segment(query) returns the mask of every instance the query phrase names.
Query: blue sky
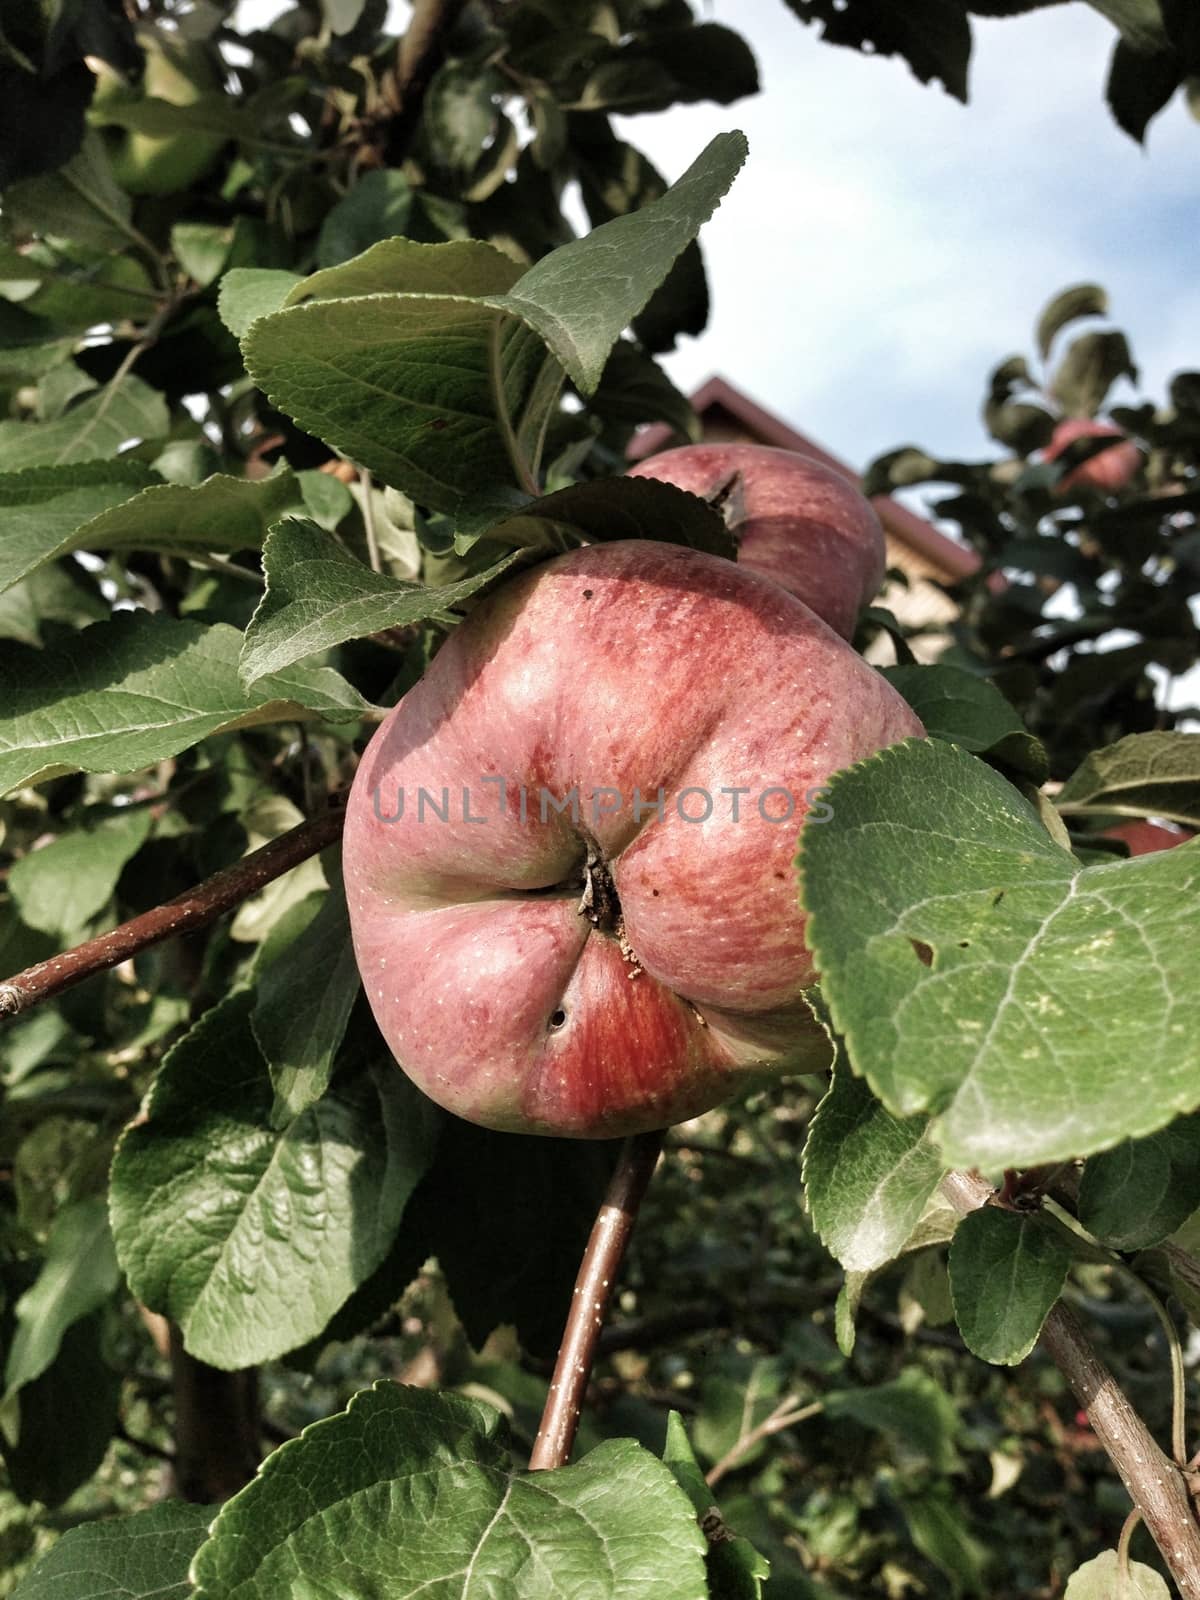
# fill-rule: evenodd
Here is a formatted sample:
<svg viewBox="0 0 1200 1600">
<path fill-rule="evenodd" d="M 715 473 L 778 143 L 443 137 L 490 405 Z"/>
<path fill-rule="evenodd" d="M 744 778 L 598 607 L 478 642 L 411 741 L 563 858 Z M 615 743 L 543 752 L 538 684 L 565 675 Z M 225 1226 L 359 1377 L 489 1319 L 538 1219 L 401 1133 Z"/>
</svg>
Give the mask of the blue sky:
<svg viewBox="0 0 1200 1600">
<path fill-rule="evenodd" d="M 667 359 L 668 369 L 685 389 L 716 371 L 856 465 L 897 444 L 915 442 L 942 456 L 992 453 L 977 417 L 985 376 L 993 364 L 1014 351 L 1032 352 L 1032 326 L 1039 308 L 1058 288 L 1089 278 L 1110 289 L 1114 321 L 1130 334 L 1148 395 L 1157 398 L 1170 371 L 1200 364 L 1200 129 L 1178 102 L 1153 123 L 1145 151 L 1114 127 L 1101 96 L 1114 29 L 1082 1 L 1015 19 L 977 22 L 969 107 L 913 79 L 903 63 L 825 46 L 777 0 L 700 0 L 699 13 L 738 28 L 756 50 L 765 93 L 730 108 L 700 106 L 622 120 L 623 132 L 674 179 L 718 130 L 741 126 L 750 137 L 750 161 L 703 236 L 714 306 L 709 330 Z M 245 0 L 241 12 L 258 20 L 284 9 L 278 0 Z"/>
<path fill-rule="evenodd" d="M 1040 306 L 1060 287 L 1089 278 L 1109 288 L 1115 322 L 1130 334 L 1148 394 L 1157 395 L 1170 371 L 1200 362 L 1200 125 L 1177 103 L 1152 124 L 1145 152 L 1115 127 L 1101 98 L 1113 28 L 1083 3 L 1001 21 L 977 21 L 970 105 L 964 108 L 935 87 L 920 86 L 898 59 L 872 59 L 824 45 L 777 0 L 717 0 L 708 14 L 738 28 L 756 49 L 765 93 L 732 108 L 682 108 L 662 117 L 626 118 L 627 133 L 672 177 L 718 128 L 741 125 L 751 139 L 751 160 L 704 235 L 714 304 L 709 331 L 668 361 L 674 378 L 688 388 L 714 370 L 857 465 L 899 443 L 918 442 L 936 454 L 979 454 L 991 449 L 977 418 L 985 376 L 993 363 L 1016 350 L 1032 353 L 1032 326 Z"/>
</svg>

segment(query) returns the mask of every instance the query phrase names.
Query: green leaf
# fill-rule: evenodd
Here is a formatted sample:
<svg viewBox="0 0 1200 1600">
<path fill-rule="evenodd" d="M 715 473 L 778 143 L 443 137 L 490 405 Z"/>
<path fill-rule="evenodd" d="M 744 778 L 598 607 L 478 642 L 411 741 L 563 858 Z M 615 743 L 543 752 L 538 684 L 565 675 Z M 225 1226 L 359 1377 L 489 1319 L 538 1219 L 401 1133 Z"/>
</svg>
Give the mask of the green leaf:
<svg viewBox="0 0 1200 1600">
<path fill-rule="evenodd" d="M 4 519 L 4 537 L 0 544 L 0 592 L 52 557 L 75 547 L 72 542 L 76 530 L 110 507 L 117 506 L 156 480 L 153 473 L 139 462 L 121 460 L 62 467 L 33 467 L 24 471 L 0 474 L 0 512 Z"/>
<path fill-rule="evenodd" d="M 985 1580 L 990 1561 L 988 1550 L 971 1534 L 969 1524 L 952 1487 L 945 1483 L 937 1483 L 920 1492 L 897 1492 L 896 1500 L 903 1514 L 912 1543 L 920 1553 L 949 1577 L 956 1593 L 966 1592 L 981 1596 L 990 1593 Z"/>
<path fill-rule="evenodd" d="M 788 0 L 789 7 L 804 23 L 821 22 L 824 42 L 860 50 L 869 45 L 875 55 L 900 55 L 922 84 L 938 78 L 950 94 L 965 103 L 967 96 L 967 74 L 971 48 L 971 29 L 965 7 L 956 0 L 909 0 L 901 7 L 887 0 Z"/>
<path fill-rule="evenodd" d="M 241 991 L 214 1007 L 167 1055 L 148 1099 L 146 1121 L 127 1130 L 114 1159 L 110 1200 L 118 1256 L 135 1296 L 181 1325 L 186 1348 L 199 1359 L 230 1370 L 272 1359 L 316 1336 L 349 1296 L 385 1259 L 411 1191 L 430 1160 L 432 1116 L 423 1100 L 379 1047 L 363 1068 L 361 1052 L 338 1074 L 325 1096 L 280 1128 L 271 1127 L 271 1080 L 251 1030 L 253 995 Z"/>
<path fill-rule="evenodd" d="M 986 1204 L 962 1219 L 950 1246 L 949 1269 L 956 1320 L 965 1342 L 975 1355 L 993 1364 L 1016 1365 L 1029 1354 L 1037 1340 L 1045 1320 L 1062 1291 L 1073 1256 L 1062 1229 L 1041 1213 L 1017 1213 Z"/>
<path fill-rule="evenodd" d="M 973 757 L 936 739 L 899 744 L 836 776 L 829 791 L 832 819 L 801 836 L 808 932 L 826 998 L 855 1067 L 896 1115 L 934 1113 L 934 1135 L 949 1162 L 991 1171 L 1083 1155 L 1156 1130 L 1200 1103 L 1200 1006 L 1190 957 L 1200 922 L 1200 844 L 1086 869 L 1048 837 L 1033 810 L 1004 779 Z M 1136 1067 L 1139 1062 L 1154 1062 L 1151 1079 Z"/>
<path fill-rule="evenodd" d="M 1120 32 L 1124 40 L 1137 52 L 1148 53 L 1162 50 L 1169 42 L 1164 26 L 1161 0 L 1087 0 L 1088 4 L 1113 24 Z"/>
<path fill-rule="evenodd" d="M 272 528 L 263 553 L 268 588 L 246 633 L 241 668 L 247 686 L 304 658 L 342 642 L 389 628 L 409 626 L 431 618 L 446 618 L 453 608 L 495 581 L 519 561 L 519 552 L 508 553 L 482 572 L 437 589 L 404 582 L 373 571 L 354 558 L 339 542 L 307 519 L 291 518 Z"/>
<path fill-rule="evenodd" d="M 882 673 L 919 715 L 928 735 L 960 745 L 963 749 L 990 757 L 1040 784 L 1047 775 L 1046 753 L 1040 742 L 1028 732 L 1018 713 L 990 680 L 952 666 L 936 664 L 928 666 L 908 665 L 882 669 Z"/>
<path fill-rule="evenodd" d="M 439 244 L 426 244 L 403 238 L 386 238 L 363 252 L 360 256 L 317 272 L 297 282 L 285 298 L 285 309 L 316 300 L 337 300 L 387 294 L 417 294 L 440 297 L 475 298 L 506 293 L 522 276 L 522 267 L 502 251 L 480 240 L 456 240 Z"/>
<path fill-rule="evenodd" d="M 406 292 L 323 299 L 291 307 L 253 323 L 244 341 L 247 367 L 275 405 L 306 429 L 429 509 L 461 514 L 469 508 L 485 526 L 529 494 L 545 428 L 562 384 L 562 372 L 535 332 L 488 301 L 454 293 Z M 358 258 L 364 277 L 379 252 L 460 251 L 462 245 L 426 246 L 395 239 Z M 354 262 L 317 274 L 303 289 L 346 283 L 357 266 Z M 446 349 L 455 349 L 455 363 L 446 364 Z"/>
<path fill-rule="evenodd" d="M 1090 1158 L 1085 1167 L 1079 1193 L 1079 1219 L 1091 1234 L 1116 1250 L 1126 1251 L 1152 1247 L 1180 1227 L 1200 1202 L 1200 1115 L 1180 1119 L 1148 1138 L 1124 1143 Z"/>
<path fill-rule="evenodd" d="M 690 1501 L 708 1540 L 707 1565 L 709 1592 L 720 1600 L 761 1600 L 762 1584 L 770 1575 L 770 1563 L 747 1539 L 737 1536 L 723 1521 L 698 1464 L 679 1412 L 670 1411 L 662 1459 Z"/>
<path fill-rule="evenodd" d="M 1054 339 L 1059 331 L 1071 321 L 1087 316 L 1107 316 L 1109 309 L 1109 300 L 1106 292 L 1100 285 L 1085 283 L 1063 290 L 1048 302 L 1038 320 L 1036 335 L 1039 351 L 1043 361 L 1047 358 Z"/>
<path fill-rule="evenodd" d="M 317 264 L 323 268 L 335 266 L 369 249 L 373 244 L 406 233 L 413 204 L 412 189 L 403 175 L 391 168 L 367 172 L 342 199 L 327 212 L 322 223 L 317 246 Z"/>
<path fill-rule="evenodd" d="M 19 858 L 9 870 L 8 889 L 25 924 L 63 940 L 78 932 L 109 902 L 125 864 L 137 853 L 149 834 L 152 818 L 148 808 L 137 808 L 107 816 L 93 824 L 64 831 L 44 846 Z"/>
<path fill-rule="evenodd" d="M 473 240 L 428 247 L 401 238 L 383 242 L 352 262 L 316 274 L 291 293 L 287 309 L 257 321 L 245 338 L 246 362 L 256 382 L 297 423 L 433 510 L 471 517 L 469 531 L 480 531 L 534 488 L 545 430 L 566 372 L 585 394 L 596 389 L 614 344 L 722 196 L 745 156 L 744 137 L 722 134 L 663 198 L 549 254 L 523 275 L 498 252 Z M 443 359 L 448 340 L 457 350 L 453 368 Z"/>
<path fill-rule="evenodd" d="M 15 234 L 34 234 L 70 240 L 103 251 L 127 251 L 133 236 L 131 223 L 132 201 L 115 182 L 100 134 L 89 129 L 76 156 L 58 170 L 12 185 L 4 194 L 5 221 Z"/>
<path fill-rule="evenodd" d="M 365 0 L 320 0 L 322 13 L 332 33 L 337 36 L 342 36 L 351 32 L 357 25 L 364 10 Z"/>
<path fill-rule="evenodd" d="M 734 132 L 718 135 L 679 180 L 661 198 L 628 215 L 615 217 L 584 238 L 563 246 L 536 263 L 500 302 L 539 331 L 581 393 L 589 396 L 599 384 L 609 355 L 624 329 L 635 319 L 683 249 L 693 240 L 729 188 L 746 158 L 747 144 L 743 134 Z"/>
<path fill-rule="evenodd" d="M 501 518 L 487 529 L 488 539 L 535 548 L 547 545 L 559 549 L 584 541 L 593 543 L 634 539 L 650 539 L 682 545 L 735 561 L 737 548 L 720 513 L 700 497 L 653 479 L 612 477 L 576 484 L 533 502 Z"/>
<path fill-rule="evenodd" d="M 0 714 L 0 793 L 71 771 L 132 772 L 174 755 L 219 731 L 318 716 L 328 720 L 353 719 L 365 708 L 362 700 L 338 674 L 326 668 L 290 668 L 244 691 L 237 677 L 237 658 L 243 637 L 236 629 L 132 611 L 92 625 L 52 650 L 36 651 L 10 645 L 0 649 L 0 670 L 7 690 Z"/>
<path fill-rule="evenodd" d="M 279 310 L 292 290 L 304 280 L 298 275 L 282 269 L 234 267 L 223 275 L 218 295 L 218 310 L 224 324 L 237 339 L 242 339 L 254 321 Z"/>
<path fill-rule="evenodd" d="M 805 1149 L 803 1173 L 807 1198 L 816 1231 L 826 1247 L 848 1271 L 874 1271 L 901 1253 L 929 1198 L 945 1173 L 945 1166 L 932 1143 L 924 1116 L 901 1120 L 891 1115 L 865 1085 L 840 1064 L 813 1120 Z"/>
<path fill-rule="evenodd" d="M 18 1600 L 186 1600 L 192 1592 L 187 1572 L 192 1558 L 204 1539 L 213 1516 L 212 1508 L 171 1501 L 128 1515 L 93 1521 L 68 1529 L 19 1585 Z"/>
<path fill-rule="evenodd" d="M 1054 375 L 1052 386 L 1054 394 L 1070 416 L 1093 417 L 1101 408 L 1113 384 L 1121 377 L 1128 377 L 1136 384 L 1138 373 L 1125 334 L 1114 331 L 1081 334 L 1068 348 Z"/>
<path fill-rule="evenodd" d="M 5 1372 L 6 1402 L 20 1388 L 42 1376 L 55 1361 L 67 1329 L 102 1306 L 116 1290 L 119 1278 L 104 1198 L 96 1196 L 70 1203 L 58 1215 L 47 1242 L 45 1258 L 39 1276 L 18 1301 L 15 1309 L 16 1329 L 8 1354 Z"/>
<path fill-rule="evenodd" d="M 1056 800 L 1064 816 L 1156 816 L 1200 829 L 1200 734 L 1154 732 L 1130 735 L 1090 755 L 1063 786 Z"/>
<path fill-rule="evenodd" d="M 15 1439 L 12 1430 L 12 1413 L 6 1415 L 2 1448 L 10 1485 L 23 1502 L 40 1501 L 51 1509 L 61 1504 L 95 1473 L 104 1457 L 118 1419 L 119 1378 L 105 1363 L 102 1350 L 102 1313 L 95 1312 L 67 1327 L 53 1365 L 18 1391 L 15 1403 Z"/>
<path fill-rule="evenodd" d="M 351 942 L 344 890 L 340 874 L 333 875 L 328 893 L 317 896 L 317 913 L 274 961 L 267 959 L 258 968 L 252 1024 L 256 1040 L 269 1069 L 275 1092 L 275 1121 L 293 1118 L 318 1101 L 328 1088 L 334 1065 L 361 984 Z"/>
<path fill-rule="evenodd" d="M 6 474 L 30 467 L 86 462 L 113 456 L 133 441 L 158 439 L 167 433 L 171 422 L 163 394 L 129 373 L 84 398 L 53 422 L 0 421 L 0 471 Z"/>
<path fill-rule="evenodd" d="M 151 487 L 81 528 L 68 548 L 144 549 L 184 555 L 195 553 L 227 553 L 260 547 L 271 523 L 288 510 L 302 506 L 302 491 L 295 475 L 285 469 L 258 481 L 216 474 L 195 485 L 171 484 Z"/>
<path fill-rule="evenodd" d="M 929 1374 L 914 1368 L 905 1370 L 896 1380 L 867 1388 L 832 1391 L 823 1398 L 824 1415 L 835 1421 L 848 1417 L 861 1426 L 894 1436 L 907 1454 L 921 1457 L 937 1474 L 948 1475 L 960 1466 L 956 1446 L 961 1426 L 958 1408 L 952 1396 Z"/>
<path fill-rule="evenodd" d="M 587 1591 L 596 1600 L 705 1600 L 704 1544 L 688 1502 L 665 1466 L 631 1440 L 608 1440 L 572 1467 L 533 1474 L 517 1472 L 499 1435 L 499 1416 L 477 1401 L 382 1382 L 352 1399 L 348 1411 L 317 1423 L 269 1457 L 256 1480 L 224 1506 L 192 1567 L 198 1600 L 273 1600 L 288 1590 L 371 1595 L 426 1593 L 534 1593 L 546 1600 Z M 432 1508 L 437 1509 L 437 1538 L 429 1534 Z"/>
<path fill-rule="evenodd" d="M 1171 1600 L 1171 1592 L 1165 1580 L 1153 1569 L 1132 1559 L 1128 1564 L 1128 1581 L 1122 1580 L 1117 1550 L 1107 1550 L 1078 1567 L 1068 1578 L 1064 1600 Z"/>
</svg>

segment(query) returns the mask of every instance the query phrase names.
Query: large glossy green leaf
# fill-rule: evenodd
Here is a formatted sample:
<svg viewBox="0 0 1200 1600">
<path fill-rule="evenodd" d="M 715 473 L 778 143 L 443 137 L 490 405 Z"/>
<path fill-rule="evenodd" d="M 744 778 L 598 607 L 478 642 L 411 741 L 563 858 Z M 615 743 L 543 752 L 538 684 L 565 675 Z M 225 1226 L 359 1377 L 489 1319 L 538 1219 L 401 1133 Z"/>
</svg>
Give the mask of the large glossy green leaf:
<svg viewBox="0 0 1200 1600">
<path fill-rule="evenodd" d="M 127 1130 L 114 1160 L 109 1200 L 118 1255 L 136 1297 L 181 1325 L 188 1351 L 215 1366 L 239 1369 L 277 1356 L 315 1337 L 348 1297 L 385 1259 L 412 1189 L 430 1161 L 436 1116 L 376 1043 L 369 1057 L 353 1050 L 324 1096 L 288 1121 L 272 1126 L 272 1082 L 251 1028 L 253 994 L 240 991 L 211 1010 L 167 1056 L 148 1100 L 146 1121 Z"/>
<path fill-rule="evenodd" d="M 706 1600 L 704 1544 L 690 1504 L 666 1467 L 632 1440 L 608 1440 L 574 1466 L 533 1475 L 517 1470 L 504 1444 L 498 1414 L 477 1400 L 383 1383 L 354 1397 L 348 1411 L 315 1424 L 268 1459 L 258 1478 L 224 1507 L 192 1566 L 198 1600 L 273 1600 L 286 1591 L 356 1596 L 496 1594 L 566 1600 L 586 1592 L 594 1600 Z"/>
<path fill-rule="evenodd" d="M 1154 1131 L 1200 1104 L 1200 999 L 1191 956 L 1200 930 L 1200 845 L 1191 844 L 1153 856 L 1085 868 L 1045 833 L 1034 810 L 986 764 L 939 740 L 897 745 L 835 777 L 828 800 L 834 817 L 819 829 L 805 829 L 801 859 L 810 943 L 823 976 L 823 991 L 855 1067 L 896 1115 L 934 1114 L 933 1134 L 949 1161 L 991 1170 L 1075 1157 Z"/>
<path fill-rule="evenodd" d="M 69 1529 L 19 1585 L 19 1600 L 185 1600 L 192 1590 L 187 1574 L 192 1557 L 205 1538 L 213 1509 L 171 1500 L 128 1515 L 94 1521 Z"/>
</svg>

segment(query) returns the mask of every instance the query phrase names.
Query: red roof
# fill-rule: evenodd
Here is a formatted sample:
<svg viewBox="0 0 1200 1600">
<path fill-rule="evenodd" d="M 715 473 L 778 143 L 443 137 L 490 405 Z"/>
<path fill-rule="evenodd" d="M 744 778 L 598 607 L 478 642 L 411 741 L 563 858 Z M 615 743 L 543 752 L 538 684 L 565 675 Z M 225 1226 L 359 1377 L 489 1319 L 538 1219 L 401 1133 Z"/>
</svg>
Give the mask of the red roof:
<svg viewBox="0 0 1200 1600">
<path fill-rule="evenodd" d="M 723 410 L 761 443 L 806 455 L 839 472 L 857 486 L 861 481 L 859 472 L 759 405 L 720 376 L 712 376 L 690 396 L 691 404 L 701 419 L 714 410 Z M 875 496 L 872 502 L 886 530 L 892 537 L 943 570 L 952 579 L 970 576 L 980 567 L 978 554 L 954 541 L 889 496 Z M 628 455 L 631 460 L 641 460 L 670 445 L 676 436 L 668 424 L 656 423 L 638 433 L 629 446 Z"/>
</svg>

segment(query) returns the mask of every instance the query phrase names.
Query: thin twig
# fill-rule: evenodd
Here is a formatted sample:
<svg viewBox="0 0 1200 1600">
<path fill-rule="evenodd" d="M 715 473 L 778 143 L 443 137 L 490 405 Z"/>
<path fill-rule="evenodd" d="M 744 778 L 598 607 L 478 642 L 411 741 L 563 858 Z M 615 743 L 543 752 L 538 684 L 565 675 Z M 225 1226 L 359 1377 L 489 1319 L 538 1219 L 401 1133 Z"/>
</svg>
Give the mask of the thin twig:
<svg viewBox="0 0 1200 1600">
<path fill-rule="evenodd" d="M 530 1470 L 552 1469 L 565 1465 L 570 1456 L 603 1322 L 627 1243 L 662 1148 L 664 1131 L 635 1135 L 626 1141 L 593 1226 L 579 1271 L 543 1415 L 530 1460 Z"/>
<path fill-rule="evenodd" d="M 278 878 L 337 839 L 343 827 L 345 794 L 332 797 L 328 811 L 295 827 L 194 888 L 69 951 L 25 969 L 0 986 L 0 1021 L 21 1013 L 97 973 L 117 965 L 156 943 L 201 928 L 257 893 L 266 884 Z"/>
<path fill-rule="evenodd" d="M 1042 1328 L 1041 1345 L 1066 1379 L 1163 1556 L 1183 1600 L 1200 1600 L 1200 1530 L 1184 1473 L 1165 1455 L 1105 1364 L 1100 1359 L 1073 1312 L 1060 1300 L 1050 1311 Z M 952 1172 L 943 1180 L 942 1192 L 963 1216 L 995 1200 L 995 1190 L 975 1174 Z"/>
<path fill-rule="evenodd" d="M 724 1456 L 705 1475 L 705 1483 L 712 1488 L 761 1440 L 820 1414 L 825 1408 L 820 1400 L 802 1405 L 798 1396 L 791 1394 L 784 1398 L 764 1420 L 741 1436 Z"/>
</svg>

